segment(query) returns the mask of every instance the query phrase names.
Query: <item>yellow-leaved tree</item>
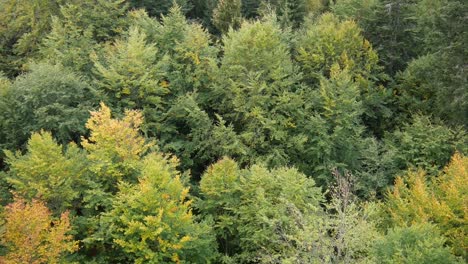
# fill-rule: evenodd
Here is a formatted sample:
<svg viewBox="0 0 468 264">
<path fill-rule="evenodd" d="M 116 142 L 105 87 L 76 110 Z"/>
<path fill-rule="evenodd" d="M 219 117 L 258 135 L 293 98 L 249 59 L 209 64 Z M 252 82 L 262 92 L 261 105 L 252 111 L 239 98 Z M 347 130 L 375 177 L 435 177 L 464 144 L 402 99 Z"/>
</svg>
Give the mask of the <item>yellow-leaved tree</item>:
<svg viewBox="0 0 468 264">
<path fill-rule="evenodd" d="M 99 176 L 119 179 L 135 170 L 141 157 L 155 144 L 151 142 L 146 142 L 145 138 L 140 135 L 139 128 L 143 122 L 143 118 L 141 112 L 132 110 L 125 111 L 125 115 L 121 120 L 112 118 L 110 109 L 102 102 L 100 111 L 91 112 L 91 116 L 85 125 L 91 132 L 90 138 L 82 138 L 82 147 L 89 152 L 88 158 L 93 164 L 90 169 Z"/>
<path fill-rule="evenodd" d="M 468 158 L 458 153 L 452 157 L 451 161 L 440 174 L 439 177 L 429 180 L 425 177 L 426 173 L 422 170 L 410 171 L 405 176 L 396 178 L 394 189 L 388 193 L 385 205 L 388 217 L 389 225 L 398 226 L 410 226 L 414 224 L 425 223 L 430 223 L 435 224 L 446 237 L 448 243 L 452 248 L 454 254 L 466 257 L 467 253 L 468 239 L 466 235 L 468 226 Z"/>
<path fill-rule="evenodd" d="M 0 256 L 0 263 L 10 264 L 19 263 L 26 263 L 37 264 L 48 263 L 50 264 L 59 263 L 66 252 L 71 253 L 78 249 L 78 242 L 73 240 L 72 236 L 67 234 L 71 229 L 68 212 L 62 213 L 59 219 L 53 219 L 51 213 L 44 203 L 38 200 L 32 200 L 30 203 L 19 197 L 15 197 L 15 201 L 5 207 L 4 218 L 4 232 L 1 236 L 1 245 L 7 249 L 7 254 L 4 256 Z"/>
</svg>

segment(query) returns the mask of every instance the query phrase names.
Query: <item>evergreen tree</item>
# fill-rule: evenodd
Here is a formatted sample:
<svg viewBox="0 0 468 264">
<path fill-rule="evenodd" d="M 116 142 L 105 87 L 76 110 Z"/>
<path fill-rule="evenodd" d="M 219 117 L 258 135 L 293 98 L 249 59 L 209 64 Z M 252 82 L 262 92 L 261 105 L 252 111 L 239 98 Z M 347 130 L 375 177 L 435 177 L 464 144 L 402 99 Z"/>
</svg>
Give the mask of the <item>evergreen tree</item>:
<svg viewBox="0 0 468 264">
<path fill-rule="evenodd" d="M 146 43 L 146 35 L 137 28 L 133 27 L 128 30 L 128 36 L 121 40 L 117 40 L 112 46 L 106 46 L 104 56 L 101 60 L 94 58 L 95 68 L 95 82 L 102 92 L 107 98 L 108 103 L 120 112 L 126 109 L 142 109 L 145 107 L 162 108 L 161 96 L 168 92 L 160 80 L 162 78 L 158 76 L 158 70 L 155 66 L 158 51 L 155 46 Z"/>
<path fill-rule="evenodd" d="M 171 8 L 175 5 L 179 7 L 184 12 L 182 13 L 187 13 L 193 6 L 192 1 L 188 0 L 132 0 L 128 0 L 130 8 L 141 8 L 146 10 L 150 16 L 158 18 L 165 15 L 169 13 Z"/>
<path fill-rule="evenodd" d="M 227 33 L 230 28 L 237 29 L 240 25 L 242 19 L 241 10 L 241 0 L 220 0 L 217 5 L 213 12 L 213 23 L 216 28 L 222 33 Z"/>
<path fill-rule="evenodd" d="M 304 136 L 297 133 L 295 122 L 300 122 L 302 111 L 303 99 L 298 91 L 300 87 L 297 69 L 290 58 L 286 35 L 282 32 L 274 17 L 270 17 L 264 21 L 244 22 L 239 31 L 231 31 L 224 38 L 224 55 L 221 66 L 219 84 L 212 90 L 211 97 L 217 103 L 215 109 L 228 123 L 232 123 L 235 130 L 239 135 L 243 144 L 250 148 L 248 156 L 241 157 L 241 162 L 257 159 L 267 161 L 273 165 L 287 164 L 289 152 L 295 152 L 295 148 L 302 144 Z"/>
<path fill-rule="evenodd" d="M 125 17 L 127 6 L 122 0 L 103 1 L 105 0 L 91 1 L 88 0 L 84 1 L 73 1 L 60 7 L 60 15 L 53 18 L 52 29 L 43 42 L 40 50 L 41 58 L 52 64 L 61 64 L 79 73 L 89 76 L 91 73 L 92 62 L 90 57 L 94 52 L 98 52 L 100 48 L 98 44 L 111 40 L 115 37 L 123 32 L 127 26 L 127 18 Z"/>
<path fill-rule="evenodd" d="M 457 150 L 463 153 L 467 151 L 466 147 L 468 138 L 465 131 L 460 128 L 450 128 L 438 122 L 433 121 L 427 117 L 418 115 L 413 117 L 411 123 L 405 123 L 401 128 L 396 130 L 392 133 L 387 134 L 385 138 L 385 143 L 387 151 L 393 155 L 394 164 L 397 169 L 404 170 L 411 166 L 423 168 L 431 175 L 436 175 L 440 169 L 444 167 L 448 162 L 450 158 Z"/>
</svg>

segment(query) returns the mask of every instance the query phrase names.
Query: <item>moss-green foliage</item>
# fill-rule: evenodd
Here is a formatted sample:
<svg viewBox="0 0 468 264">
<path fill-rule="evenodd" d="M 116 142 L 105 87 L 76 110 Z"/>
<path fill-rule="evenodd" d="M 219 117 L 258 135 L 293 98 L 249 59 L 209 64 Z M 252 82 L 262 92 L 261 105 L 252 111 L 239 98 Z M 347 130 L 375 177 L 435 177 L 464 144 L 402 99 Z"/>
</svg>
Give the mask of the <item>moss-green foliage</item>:
<svg viewBox="0 0 468 264">
<path fill-rule="evenodd" d="M 118 40 L 113 44 L 105 47 L 103 57 L 100 61 L 98 58 L 94 58 L 95 74 L 95 82 L 97 86 L 107 98 L 107 102 L 120 112 L 125 108 L 130 109 L 134 108 L 141 109 L 145 106 L 151 106 L 157 108 L 161 108 L 161 96 L 168 92 L 166 89 L 160 85 L 158 76 L 157 67 L 155 67 L 158 49 L 153 45 L 146 44 L 146 35 L 141 30 L 136 27 L 131 27 L 124 39 Z"/>
<path fill-rule="evenodd" d="M 124 31 L 127 25 L 127 20 L 124 19 L 127 7 L 124 1 L 120 0 L 106 1 L 99 0 L 97 1 L 70 1 L 60 7 L 60 14 L 53 16 L 51 30 L 43 40 L 39 51 L 41 59 L 53 64 L 60 64 L 86 76 L 90 75 L 92 64 L 90 56 L 100 49 L 99 44 L 103 42 L 109 41 Z"/>
<path fill-rule="evenodd" d="M 466 68 L 466 2 L 459 0 L 168 0 L 94 0 L 46 1 L 2 0 L 0 6 L 0 205 L 8 205 L 15 195 L 19 200 L 36 201 L 48 207 L 55 218 L 70 210 L 71 237 L 79 243 L 79 249 L 63 257 L 67 263 L 450 263 L 466 257 L 466 155 L 468 151 Z M 0 207 L 0 241 L 5 234 L 4 208 Z M 5 259 L 7 246 L 1 245 L 0 259 Z"/>
<path fill-rule="evenodd" d="M 95 90 L 84 80 L 77 75 L 59 66 L 53 66 L 46 64 L 32 65 L 31 71 L 18 77 L 11 85 L 4 96 L 0 99 L 0 103 L 4 110 L 0 114 L 3 124 L 2 131 L 5 135 L 0 141 L 0 146 L 13 150 L 24 146 L 26 142 L 32 133 L 43 129 L 51 132 L 62 145 L 72 141 L 79 141 L 79 136 L 86 133 L 84 125 L 88 117 L 89 111 L 97 102 Z"/>
<path fill-rule="evenodd" d="M 375 248 L 374 255 L 379 263 L 441 263 L 462 263 L 451 254 L 449 248 L 444 246 L 445 239 L 441 236 L 435 227 L 429 224 L 423 224 L 419 225 L 414 225 L 410 227 L 403 227 L 390 230 L 388 234 L 380 241 L 375 244 Z"/>
<path fill-rule="evenodd" d="M 59 12 L 59 6 L 63 1 L 36 0 L 30 1 L 12 1 L 8 0 L 0 2 L 0 71 L 2 71 L 11 77 L 17 76 L 25 69 L 24 65 L 31 58 L 36 56 L 41 42 L 51 27 L 51 16 L 56 16 Z"/>
<path fill-rule="evenodd" d="M 158 18 L 169 13 L 171 8 L 175 5 L 179 6 L 184 13 L 188 12 L 193 6 L 192 1 L 186 0 L 132 0 L 128 1 L 130 8 L 145 9 L 151 17 L 152 16 Z"/>
<path fill-rule="evenodd" d="M 241 13 L 241 0 L 220 0 L 217 5 L 213 12 L 213 24 L 220 32 L 225 33 L 231 28 L 235 29 L 239 27 L 242 18 Z"/>
<path fill-rule="evenodd" d="M 404 124 L 401 128 L 386 136 L 386 147 L 389 153 L 392 153 L 396 168 L 403 170 L 411 166 L 423 168 L 433 175 L 437 174 L 439 170 L 447 164 L 450 158 L 457 150 L 466 153 L 467 149 L 467 136 L 465 131 L 460 128 L 451 128 L 439 123 L 431 121 L 430 118 L 423 116 L 415 116 L 411 122 Z"/>
<path fill-rule="evenodd" d="M 361 29 L 352 21 L 339 22 L 339 18 L 330 13 L 326 13 L 318 18 L 316 22 L 310 21 L 306 22 L 305 27 L 303 31 L 299 31 L 298 42 L 296 49 L 296 59 L 301 67 L 306 82 L 315 85 L 321 76 L 330 76 L 331 66 L 339 63 L 340 67 L 348 69 L 353 78 L 362 78 L 367 79 L 371 77 L 379 68 L 377 64 L 378 60 L 377 54 L 372 48 L 371 44 L 361 36 Z"/>
<path fill-rule="evenodd" d="M 286 35 L 282 33 L 278 24 L 271 17 L 263 21 L 245 22 L 238 31 L 230 31 L 224 39 L 224 55 L 220 71 L 220 78 L 219 82 L 212 92 L 212 96 L 219 99 L 220 104 L 214 106 L 227 122 L 233 124 L 234 128 L 243 144 L 249 148 L 249 153 L 240 159 L 243 161 L 264 160 L 272 164 L 287 164 L 288 152 L 299 146 L 303 140 L 302 136 L 297 134 L 295 127 L 300 118 L 303 99 L 298 91 L 300 87 L 298 83 L 299 76 L 297 70 L 290 58 Z"/>
<path fill-rule="evenodd" d="M 321 235 L 319 230 L 315 230 L 319 225 L 322 211 L 319 205 L 323 198 L 320 189 L 316 187 L 314 181 L 294 169 L 284 168 L 269 170 L 262 166 L 257 165 L 242 171 L 235 162 L 226 158 L 211 166 L 202 177 L 200 184 L 200 190 L 201 198 L 197 205 L 202 214 L 213 218 L 219 245 L 219 250 L 223 253 L 222 261 L 226 262 L 233 261 L 237 263 L 249 263 L 253 261 L 258 261 L 268 263 L 279 261 L 297 261 L 305 258 L 307 253 L 314 254 L 310 259 L 319 257 L 319 253 L 312 250 L 318 243 Z"/>
</svg>

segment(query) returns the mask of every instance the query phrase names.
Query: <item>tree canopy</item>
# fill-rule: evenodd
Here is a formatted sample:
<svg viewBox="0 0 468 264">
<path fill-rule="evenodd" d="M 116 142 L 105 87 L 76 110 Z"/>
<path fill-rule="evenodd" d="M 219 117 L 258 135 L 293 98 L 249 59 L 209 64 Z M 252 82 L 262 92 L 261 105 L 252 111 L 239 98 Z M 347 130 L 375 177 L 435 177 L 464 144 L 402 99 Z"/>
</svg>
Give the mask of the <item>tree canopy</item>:
<svg viewBox="0 0 468 264">
<path fill-rule="evenodd" d="M 1 0 L 0 5 L 0 263 L 267 263 L 467 263 L 467 201 L 468 109 L 466 28 L 468 3 L 458 0 L 57 0 Z"/>
</svg>

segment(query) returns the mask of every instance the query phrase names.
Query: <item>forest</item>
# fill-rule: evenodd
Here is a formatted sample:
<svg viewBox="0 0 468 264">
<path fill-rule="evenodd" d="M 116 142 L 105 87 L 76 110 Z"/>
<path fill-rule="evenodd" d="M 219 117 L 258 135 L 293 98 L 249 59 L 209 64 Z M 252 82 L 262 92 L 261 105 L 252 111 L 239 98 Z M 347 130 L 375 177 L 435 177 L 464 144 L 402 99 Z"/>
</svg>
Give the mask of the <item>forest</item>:
<svg viewBox="0 0 468 264">
<path fill-rule="evenodd" d="M 0 264 L 85 263 L 187 263 L 252 264 L 365 263 L 444 264 L 468 262 L 468 45 L 468 2 L 460 0 L 0 0 Z"/>
</svg>

